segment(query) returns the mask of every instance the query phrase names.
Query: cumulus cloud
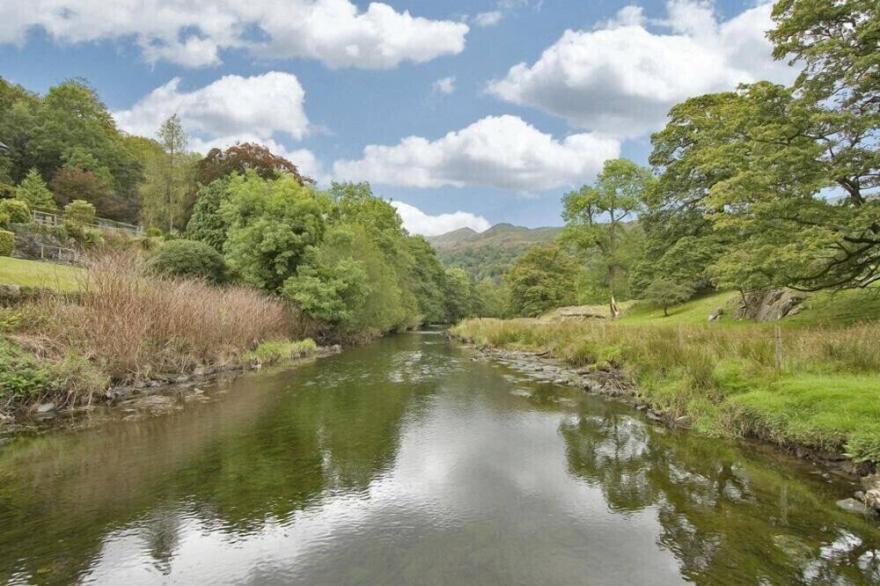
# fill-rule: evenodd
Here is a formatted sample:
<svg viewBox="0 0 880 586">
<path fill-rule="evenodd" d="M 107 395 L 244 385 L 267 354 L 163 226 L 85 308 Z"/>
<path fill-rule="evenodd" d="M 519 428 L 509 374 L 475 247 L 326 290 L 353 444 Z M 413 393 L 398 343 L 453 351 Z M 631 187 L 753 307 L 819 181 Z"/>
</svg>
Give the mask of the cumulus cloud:
<svg viewBox="0 0 880 586">
<path fill-rule="evenodd" d="M 365 180 L 382 184 L 427 188 L 447 186 L 485 186 L 527 193 L 571 185 L 593 179 L 605 160 L 619 156 L 620 145 L 617 140 L 590 133 L 573 134 L 561 140 L 538 130 L 518 117 L 507 115 L 486 117 L 461 130 L 450 132 L 436 141 L 416 136 L 405 137 L 397 146 L 367 145 L 361 159 L 335 161 L 333 175 L 344 180 Z"/>
<path fill-rule="evenodd" d="M 277 133 L 286 134 L 295 139 L 300 140 L 308 131 L 308 121 L 304 108 L 305 93 L 295 75 L 282 72 L 271 72 L 251 77 L 227 75 L 208 85 L 191 91 L 180 90 L 181 78 L 175 78 L 154 90 L 127 110 L 114 113 L 119 126 L 128 132 L 153 137 L 161 123 L 174 113 L 179 115 L 187 131 L 198 137 L 213 139 L 223 136 L 247 134 L 263 139 L 270 139 Z"/>
<path fill-rule="evenodd" d="M 251 77 L 232 75 L 225 76 L 206 86 L 189 91 L 180 90 L 181 81 L 178 77 L 157 88 L 126 110 L 114 112 L 114 116 L 120 128 L 132 134 L 154 137 L 163 121 L 174 114 L 178 115 L 189 137 L 189 149 L 203 154 L 214 148 L 224 148 L 239 143 L 251 142 L 264 145 L 274 153 L 293 161 L 302 173 L 320 181 L 325 178 L 325 173 L 315 155 L 307 149 L 290 150 L 279 141 L 282 137 L 300 141 L 309 131 L 309 123 L 304 108 L 305 93 L 296 76 L 282 72 L 271 72 Z"/>
<path fill-rule="evenodd" d="M 408 11 L 399 12 L 383 2 L 373 2 L 363 11 L 349 0 L 247 0 L 221 0 L 209 3 L 199 0 L 31 0 L 27 2 L 0 2 L 0 43 L 24 43 L 29 29 L 39 27 L 58 42 L 71 43 L 132 38 L 136 41 L 148 61 L 166 60 L 190 68 L 220 64 L 220 50 L 243 49 L 258 55 L 279 58 L 315 58 L 330 67 L 393 68 L 403 61 L 424 62 L 442 55 L 461 53 L 469 27 L 463 23 L 412 16 Z"/>
<path fill-rule="evenodd" d="M 533 107 L 568 120 L 574 126 L 623 137 L 634 137 L 662 127 L 669 107 L 687 98 L 706 93 L 733 89 L 739 84 L 766 79 L 785 82 L 794 78 L 794 70 L 772 59 L 771 46 L 764 33 L 772 27 L 770 3 L 755 6 L 724 22 L 720 22 L 709 2 L 694 0 L 672 0 L 667 3 L 667 18 L 660 25 L 670 31 L 662 35 L 648 30 L 641 8 L 634 6 L 624 7 L 615 18 L 590 31 L 567 31 L 532 64 L 521 63 L 511 68 L 505 77 L 488 83 L 488 92 L 508 102 Z"/>
<path fill-rule="evenodd" d="M 455 76 L 451 76 L 436 80 L 432 85 L 432 88 L 435 93 L 452 94 L 455 90 Z"/>
<path fill-rule="evenodd" d="M 443 234 L 455 230 L 467 227 L 479 232 L 485 231 L 492 225 L 485 217 L 462 211 L 432 215 L 427 214 L 418 208 L 400 201 L 394 201 L 390 204 L 395 207 L 403 221 L 404 227 L 411 233 L 427 236 L 433 236 Z"/>
</svg>

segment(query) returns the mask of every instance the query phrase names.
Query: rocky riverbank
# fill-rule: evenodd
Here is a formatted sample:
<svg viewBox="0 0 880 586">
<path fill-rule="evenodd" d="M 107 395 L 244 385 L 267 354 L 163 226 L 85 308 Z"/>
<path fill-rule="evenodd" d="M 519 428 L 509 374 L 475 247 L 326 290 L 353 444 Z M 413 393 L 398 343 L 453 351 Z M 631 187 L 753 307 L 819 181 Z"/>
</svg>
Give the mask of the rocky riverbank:
<svg viewBox="0 0 880 586">
<path fill-rule="evenodd" d="M 603 368 L 589 367 L 575 368 L 552 355 L 550 351 L 539 352 L 495 348 L 470 344 L 467 340 L 457 339 L 474 351 L 478 358 L 497 362 L 520 372 L 535 381 L 577 387 L 589 393 L 608 397 L 629 404 L 636 410 L 644 413 L 646 418 L 652 422 L 673 428 L 686 429 L 691 428 L 691 419 L 686 416 L 675 417 L 656 409 L 639 395 L 637 386 L 619 369 L 608 367 Z M 880 474 L 860 475 L 859 467 L 855 465 L 844 454 L 830 454 L 802 445 L 781 446 L 773 445 L 798 457 L 812 462 L 822 469 L 822 474 L 841 476 L 854 482 L 858 488 L 851 497 L 837 501 L 837 507 L 850 512 L 880 518 Z"/>
<path fill-rule="evenodd" d="M 60 406 L 52 402 L 39 403 L 26 410 L 10 415 L 0 414 L 0 446 L 4 439 L 25 432 L 40 432 L 60 427 L 71 428 L 90 427 L 111 419 L 136 420 L 170 413 L 181 410 L 189 403 L 209 402 L 221 395 L 206 393 L 205 387 L 222 385 L 248 372 L 263 369 L 265 364 L 257 360 L 242 360 L 223 366 L 197 368 L 191 373 L 160 374 L 130 385 L 118 385 L 110 388 L 89 405 Z M 337 354 L 343 350 L 340 345 L 318 347 L 315 351 L 271 365 L 275 367 L 292 368 L 315 359 Z"/>
</svg>

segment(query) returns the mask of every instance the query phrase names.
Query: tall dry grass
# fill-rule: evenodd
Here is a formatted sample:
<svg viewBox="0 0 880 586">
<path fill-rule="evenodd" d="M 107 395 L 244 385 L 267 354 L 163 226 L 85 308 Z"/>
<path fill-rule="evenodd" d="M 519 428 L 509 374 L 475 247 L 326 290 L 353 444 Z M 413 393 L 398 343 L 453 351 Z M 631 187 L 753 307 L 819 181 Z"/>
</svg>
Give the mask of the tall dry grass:
<svg viewBox="0 0 880 586">
<path fill-rule="evenodd" d="M 142 259 L 129 253 L 111 253 L 89 260 L 77 296 L 44 299 L 22 309 L 22 342 L 45 357 L 59 361 L 72 354 L 86 359 L 116 383 L 130 383 L 163 374 L 189 372 L 199 367 L 227 365 L 263 340 L 285 338 L 297 334 L 297 323 L 284 303 L 251 288 L 236 286 L 219 288 L 200 281 L 161 278 L 145 274 Z"/>
</svg>

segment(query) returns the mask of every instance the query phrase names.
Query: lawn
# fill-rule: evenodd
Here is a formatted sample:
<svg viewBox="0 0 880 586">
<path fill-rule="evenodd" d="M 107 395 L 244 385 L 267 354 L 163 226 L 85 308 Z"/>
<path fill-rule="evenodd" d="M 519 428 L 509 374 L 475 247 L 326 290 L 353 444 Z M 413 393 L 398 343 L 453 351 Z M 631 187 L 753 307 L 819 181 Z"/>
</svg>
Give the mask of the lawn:
<svg viewBox="0 0 880 586">
<path fill-rule="evenodd" d="M 0 284 L 34 287 L 42 287 L 55 289 L 63 291 L 72 291 L 78 289 L 78 276 L 82 273 L 82 269 L 67 265 L 6 257 L 0 257 Z"/>
</svg>

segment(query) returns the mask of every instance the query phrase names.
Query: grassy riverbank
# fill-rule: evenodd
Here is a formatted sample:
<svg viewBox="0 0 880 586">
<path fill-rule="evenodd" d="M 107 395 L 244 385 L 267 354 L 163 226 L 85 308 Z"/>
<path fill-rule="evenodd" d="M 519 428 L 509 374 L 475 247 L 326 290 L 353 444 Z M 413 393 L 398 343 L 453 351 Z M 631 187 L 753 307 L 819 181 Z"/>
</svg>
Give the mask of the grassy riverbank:
<svg viewBox="0 0 880 586">
<path fill-rule="evenodd" d="M 481 346 L 548 352 L 573 366 L 601 370 L 621 369 L 636 385 L 638 399 L 671 418 L 687 417 L 695 429 L 712 435 L 730 437 L 753 436 L 782 445 L 801 445 L 834 454 L 844 453 L 857 462 L 880 462 L 880 330 L 875 323 L 814 326 L 807 317 L 777 330 L 773 325 L 736 322 L 706 324 L 703 311 L 703 323 L 645 318 L 607 322 L 600 320 L 576 323 L 551 323 L 530 319 L 503 320 L 481 319 L 464 321 L 451 330 L 458 337 Z"/>
<path fill-rule="evenodd" d="M 92 262 L 76 281 L 77 296 L 50 295 L 0 310 L 0 413 L 19 411 L 39 402 L 53 402 L 57 407 L 87 404 L 114 385 L 140 385 L 157 380 L 174 380 L 180 376 L 261 363 L 276 362 L 315 351 L 312 341 L 291 342 L 307 335 L 308 326 L 291 312 L 289 305 L 252 288 L 236 286 L 216 287 L 200 281 L 161 278 L 146 274 L 138 257 L 124 254 L 108 255 Z"/>
</svg>

